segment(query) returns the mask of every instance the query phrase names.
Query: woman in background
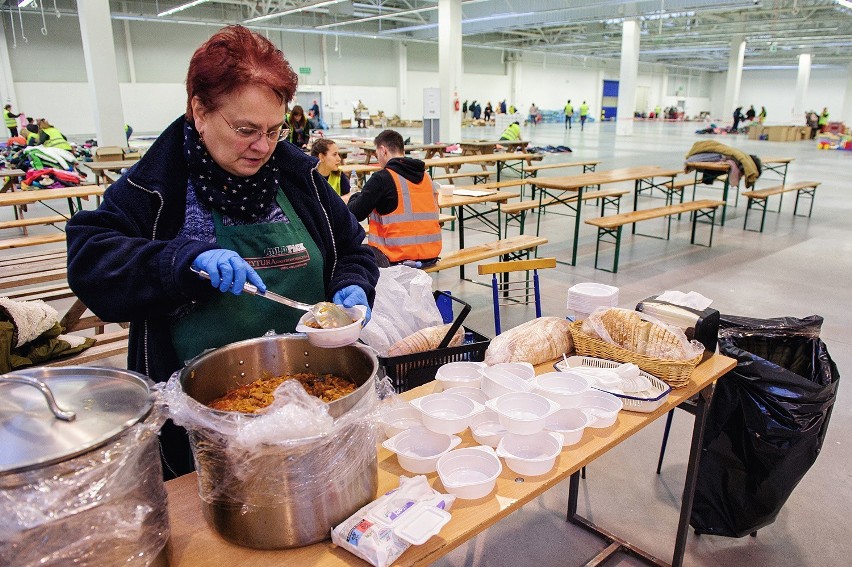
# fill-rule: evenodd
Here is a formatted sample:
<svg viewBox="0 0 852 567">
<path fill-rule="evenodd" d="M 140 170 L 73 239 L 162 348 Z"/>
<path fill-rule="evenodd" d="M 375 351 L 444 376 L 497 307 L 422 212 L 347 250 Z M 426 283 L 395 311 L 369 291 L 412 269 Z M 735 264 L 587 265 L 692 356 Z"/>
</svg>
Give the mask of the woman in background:
<svg viewBox="0 0 852 567">
<path fill-rule="evenodd" d="M 319 160 L 317 166 L 317 171 L 322 175 L 337 194 L 342 196 L 350 193 L 350 186 L 348 178 L 340 172 L 339 167 L 342 161 L 338 148 L 335 142 L 325 138 L 321 138 L 314 143 L 311 149 L 311 155 Z"/>
<path fill-rule="evenodd" d="M 301 148 L 306 148 L 310 138 L 310 125 L 302 107 L 299 105 L 295 105 L 288 117 L 287 126 L 290 130 L 288 141 Z"/>
</svg>

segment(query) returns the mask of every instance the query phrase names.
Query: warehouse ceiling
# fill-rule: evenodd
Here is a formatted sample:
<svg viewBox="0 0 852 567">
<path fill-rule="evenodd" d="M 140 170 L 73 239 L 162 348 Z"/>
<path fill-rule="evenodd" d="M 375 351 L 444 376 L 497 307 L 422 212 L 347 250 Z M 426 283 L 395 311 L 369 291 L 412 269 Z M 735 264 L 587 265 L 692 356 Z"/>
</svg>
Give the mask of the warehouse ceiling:
<svg viewBox="0 0 852 567">
<path fill-rule="evenodd" d="M 799 53 L 811 53 L 814 66 L 848 65 L 852 60 L 852 0 L 655 0 L 630 2 L 619 0 L 462 0 L 462 30 L 464 46 L 504 50 L 507 60 L 518 59 L 524 51 L 616 60 L 620 58 L 622 21 L 627 18 L 638 18 L 641 26 L 640 62 L 711 71 L 727 70 L 731 41 L 740 36 L 746 40 L 745 68 L 796 67 Z M 258 29 L 438 43 L 438 0 L 111 0 L 113 19 L 153 21 L 183 25 L 218 25 L 237 22 Z M 20 9 L 24 12 L 46 10 L 75 11 L 75 4 L 69 0 L 38 0 Z M 18 0 L 4 4 L 4 11 L 17 12 Z"/>
</svg>

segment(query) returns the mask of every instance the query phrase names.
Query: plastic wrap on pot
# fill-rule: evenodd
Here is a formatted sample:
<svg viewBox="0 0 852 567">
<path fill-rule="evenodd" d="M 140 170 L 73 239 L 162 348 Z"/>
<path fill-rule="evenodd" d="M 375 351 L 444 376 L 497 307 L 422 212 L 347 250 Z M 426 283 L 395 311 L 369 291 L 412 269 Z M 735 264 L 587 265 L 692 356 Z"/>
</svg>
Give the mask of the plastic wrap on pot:
<svg viewBox="0 0 852 567">
<path fill-rule="evenodd" d="M 3 564 L 19 567 L 38 566 L 93 566 L 114 565 L 137 566 L 151 565 L 169 538 L 169 527 L 159 448 L 158 433 L 166 418 L 163 406 L 156 395 L 156 401 L 147 417 L 108 443 L 76 457 L 28 471 L 0 475 L 0 556 Z"/>
</svg>

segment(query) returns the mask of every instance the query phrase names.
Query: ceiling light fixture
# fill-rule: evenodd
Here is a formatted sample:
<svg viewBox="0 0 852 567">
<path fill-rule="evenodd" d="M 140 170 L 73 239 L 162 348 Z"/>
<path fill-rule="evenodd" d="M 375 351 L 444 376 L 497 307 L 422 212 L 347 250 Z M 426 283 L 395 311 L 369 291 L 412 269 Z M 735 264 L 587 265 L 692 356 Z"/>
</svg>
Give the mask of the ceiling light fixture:
<svg viewBox="0 0 852 567">
<path fill-rule="evenodd" d="M 34 2 L 36 0 L 20 0 L 17 5 L 20 9 L 26 7 Z"/>
<path fill-rule="evenodd" d="M 326 0 L 311 4 L 302 6 L 268 14 L 248 19 L 243 22 L 245 24 L 254 23 L 288 15 L 312 9 L 331 5 L 341 3 L 348 0 Z"/>
<path fill-rule="evenodd" d="M 836 0 L 836 3 L 843 7 L 852 9 L 852 1 L 848 0 Z"/>
<path fill-rule="evenodd" d="M 355 19 L 316 26 L 315 29 L 325 29 L 357 23 L 384 19 L 413 14 L 421 13 L 438 10 L 438 6 L 427 7 L 400 11 Z"/>
<path fill-rule="evenodd" d="M 201 4 L 209 0 L 195 0 L 177 6 L 168 10 L 158 13 L 158 17 L 164 17 L 184 10 Z"/>
</svg>

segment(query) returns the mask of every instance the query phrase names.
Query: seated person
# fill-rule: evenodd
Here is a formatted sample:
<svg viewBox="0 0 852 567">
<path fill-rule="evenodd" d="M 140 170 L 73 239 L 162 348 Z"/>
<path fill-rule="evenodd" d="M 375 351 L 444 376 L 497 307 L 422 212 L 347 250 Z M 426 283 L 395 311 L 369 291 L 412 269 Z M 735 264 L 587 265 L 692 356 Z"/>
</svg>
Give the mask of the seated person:
<svg viewBox="0 0 852 567">
<path fill-rule="evenodd" d="M 359 222 L 369 217 L 368 244 L 378 249 L 394 264 L 402 263 L 427 266 L 437 261 L 442 247 L 441 229 L 438 220 L 439 212 L 436 193 L 423 161 L 404 156 L 403 137 L 393 130 L 385 130 L 375 138 L 376 154 L 379 164 L 383 169 L 373 174 L 359 193 L 349 194 L 348 207 Z"/>
<path fill-rule="evenodd" d="M 315 141 L 311 149 L 311 156 L 318 158 L 317 171 L 324 177 L 335 192 L 339 195 L 343 196 L 350 192 L 350 185 L 349 180 L 346 175 L 342 175 L 339 168 L 342 160 L 339 154 L 337 145 L 333 140 L 322 138 Z"/>
<path fill-rule="evenodd" d="M 507 127 L 501 135 L 500 140 L 516 141 L 521 139 L 521 131 L 520 127 L 519 122 L 515 121 Z"/>
<path fill-rule="evenodd" d="M 39 143 L 47 147 L 54 147 L 73 152 L 72 147 L 63 134 L 46 119 L 43 118 L 39 120 Z"/>
</svg>

